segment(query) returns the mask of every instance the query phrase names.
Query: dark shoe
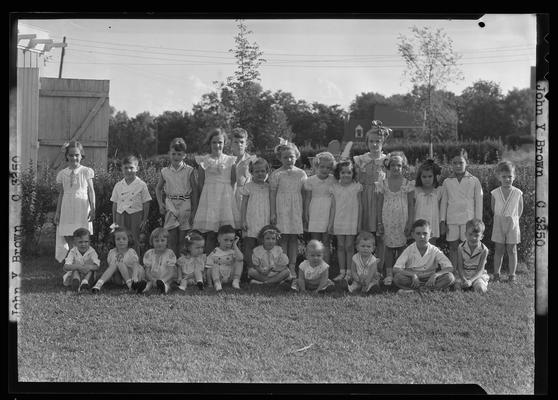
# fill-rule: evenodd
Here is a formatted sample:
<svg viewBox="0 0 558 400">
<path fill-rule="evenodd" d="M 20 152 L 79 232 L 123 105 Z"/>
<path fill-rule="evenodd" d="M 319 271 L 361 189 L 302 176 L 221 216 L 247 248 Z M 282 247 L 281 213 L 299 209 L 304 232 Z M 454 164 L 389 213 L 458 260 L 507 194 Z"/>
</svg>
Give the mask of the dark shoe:
<svg viewBox="0 0 558 400">
<path fill-rule="evenodd" d="M 83 283 L 79 285 L 78 292 L 81 292 L 83 290 L 89 290 L 90 288 L 89 284 L 87 283 Z"/>
<path fill-rule="evenodd" d="M 492 280 L 494 282 L 498 282 L 502 279 L 500 279 L 500 274 L 494 274 Z"/>
<path fill-rule="evenodd" d="M 100 291 L 100 289 L 96 287 L 93 287 L 91 290 L 93 294 L 98 294 Z"/>
<path fill-rule="evenodd" d="M 135 291 L 137 291 L 137 287 L 139 282 L 134 282 L 134 280 L 131 284 L 131 289 Z"/>
<path fill-rule="evenodd" d="M 156 283 L 156 285 L 159 291 L 159 293 L 164 294 L 166 293 L 166 289 L 165 284 L 162 280 L 157 280 Z"/>
<path fill-rule="evenodd" d="M 134 289 L 138 294 L 143 292 L 143 289 L 144 291 L 147 285 L 147 282 L 143 280 L 142 281 L 136 282 L 135 285 L 135 289 Z"/>
<path fill-rule="evenodd" d="M 204 287 L 203 282 L 197 282 L 196 284 L 199 290 L 204 290 Z"/>
<path fill-rule="evenodd" d="M 517 281 L 516 275 L 510 275 L 508 278 L 508 282 L 511 284 L 515 284 Z"/>
<path fill-rule="evenodd" d="M 79 290 L 80 284 L 80 280 L 77 278 L 73 278 L 72 281 L 72 289 L 77 292 Z"/>
</svg>

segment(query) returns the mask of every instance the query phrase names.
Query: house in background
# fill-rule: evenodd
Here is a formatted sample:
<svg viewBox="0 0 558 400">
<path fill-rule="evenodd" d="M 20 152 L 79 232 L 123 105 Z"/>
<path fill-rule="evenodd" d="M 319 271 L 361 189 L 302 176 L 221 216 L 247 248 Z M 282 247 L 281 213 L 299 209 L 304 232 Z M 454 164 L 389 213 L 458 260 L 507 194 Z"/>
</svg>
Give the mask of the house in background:
<svg viewBox="0 0 558 400">
<path fill-rule="evenodd" d="M 392 129 L 391 139 L 413 139 L 419 134 L 423 132 L 423 128 L 422 124 L 418 123 L 416 117 L 412 113 L 399 110 L 394 107 L 387 105 L 374 105 L 372 112 L 373 117 L 370 119 L 356 119 L 348 117 L 345 121 L 344 127 L 343 144 L 349 141 L 358 142 L 364 142 L 366 133 L 370 129 L 372 120 L 378 120 L 382 122 L 384 126 Z"/>
</svg>

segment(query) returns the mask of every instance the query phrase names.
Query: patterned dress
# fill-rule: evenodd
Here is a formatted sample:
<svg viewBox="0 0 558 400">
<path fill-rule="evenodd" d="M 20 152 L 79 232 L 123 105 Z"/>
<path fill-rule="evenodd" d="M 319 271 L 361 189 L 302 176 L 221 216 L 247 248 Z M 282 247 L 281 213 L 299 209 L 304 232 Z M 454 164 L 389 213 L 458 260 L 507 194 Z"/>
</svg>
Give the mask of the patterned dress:
<svg viewBox="0 0 558 400">
<path fill-rule="evenodd" d="M 400 188 L 397 192 L 392 192 L 389 188 L 387 178 L 385 178 L 376 183 L 378 193 L 383 194 L 382 220 L 384 227 L 384 237 L 385 245 L 390 248 L 396 248 L 406 246 L 407 238 L 404 232 L 408 216 L 408 192 L 414 191 L 414 181 L 409 181 L 404 178 Z"/>
<path fill-rule="evenodd" d="M 308 231 L 321 233 L 327 231 L 328 224 L 331 207 L 331 188 L 336 182 L 334 177 L 330 175 L 325 179 L 320 179 L 317 175 L 313 175 L 306 180 L 304 184 L 304 188 L 312 193 L 312 197 L 309 206 L 309 214 Z"/>
<path fill-rule="evenodd" d="M 303 234 L 302 213 L 303 209 L 302 196 L 302 191 L 303 184 L 307 177 L 306 173 L 301 169 L 297 167 L 293 167 L 292 169 L 288 170 L 281 168 L 274 171 L 269 178 L 270 186 L 270 190 L 277 190 L 276 202 L 277 228 L 284 234 Z"/>
<path fill-rule="evenodd" d="M 375 182 L 386 177 L 383 168 L 383 161 L 388 155 L 381 153 L 380 158 L 373 158 L 370 152 L 358 156 L 354 156 L 354 163 L 356 168 L 358 180 L 363 186 L 363 191 L 361 203 L 363 208 L 362 215 L 362 229 L 371 232 L 376 232 L 377 226 L 376 216 L 377 210 L 375 191 Z"/>
<path fill-rule="evenodd" d="M 194 219 L 193 228 L 203 232 L 212 231 L 217 232 L 220 226 L 229 224 L 235 226 L 234 213 L 233 209 L 236 209 L 236 201 L 234 195 L 233 187 L 231 183 L 231 170 L 235 165 L 236 157 L 223 154 L 217 160 L 209 155 L 200 157 L 196 157 L 196 160 L 205 173 L 205 181 L 199 201 L 199 205 Z"/>
</svg>

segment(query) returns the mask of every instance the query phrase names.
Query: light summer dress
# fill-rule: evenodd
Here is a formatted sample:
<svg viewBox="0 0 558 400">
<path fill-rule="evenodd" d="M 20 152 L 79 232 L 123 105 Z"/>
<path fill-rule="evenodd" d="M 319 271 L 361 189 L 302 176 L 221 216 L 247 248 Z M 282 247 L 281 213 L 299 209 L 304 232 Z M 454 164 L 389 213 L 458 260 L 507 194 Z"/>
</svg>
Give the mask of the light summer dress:
<svg viewBox="0 0 558 400">
<path fill-rule="evenodd" d="M 313 175 L 306 180 L 304 184 L 304 188 L 312 193 L 311 201 L 309 205 L 309 214 L 308 231 L 320 233 L 327 232 L 330 211 L 331 209 L 331 188 L 336 182 L 335 178 L 331 175 L 322 180 L 317 175 Z"/>
<path fill-rule="evenodd" d="M 274 171 L 269 178 L 270 186 L 270 190 L 277 190 L 276 201 L 277 227 L 283 234 L 303 234 L 302 213 L 303 208 L 302 199 L 302 186 L 307 177 L 306 173 L 301 169 L 297 167 L 293 167 L 292 169 L 288 170 L 281 168 Z"/>
<path fill-rule="evenodd" d="M 387 178 L 385 178 L 376 183 L 378 193 L 382 193 L 383 197 L 382 220 L 384 228 L 384 236 L 385 246 L 392 248 L 396 248 L 406 246 L 407 238 L 404 232 L 408 216 L 408 200 L 407 196 L 409 192 L 414 190 L 414 181 L 409 181 L 404 178 L 400 188 L 397 192 L 392 192 L 389 188 Z"/>
</svg>

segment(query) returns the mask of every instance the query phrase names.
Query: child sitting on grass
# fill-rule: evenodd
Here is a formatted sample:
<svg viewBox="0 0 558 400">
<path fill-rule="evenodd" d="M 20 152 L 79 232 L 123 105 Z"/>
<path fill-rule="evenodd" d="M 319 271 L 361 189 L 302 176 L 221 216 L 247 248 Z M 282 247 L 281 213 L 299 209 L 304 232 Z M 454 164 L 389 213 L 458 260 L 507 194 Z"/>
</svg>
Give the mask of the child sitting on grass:
<svg viewBox="0 0 558 400">
<path fill-rule="evenodd" d="M 324 247 L 323 243 L 317 240 L 310 240 L 306 248 L 306 260 L 299 265 L 299 271 L 297 285 L 294 289 L 302 293 L 311 290 L 317 293 L 331 290 L 334 288 L 334 284 L 328 277 L 328 272 L 329 266 L 323 259 L 324 251 Z"/>
<path fill-rule="evenodd" d="M 144 280 L 145 276 L 145 272 L 143 268 L 139 263 L 139 259 L 136 251 L 132 248 L 134 244 L 131 232 L 126 229 L 118 226 L 113 233 L 113 238 L 115 247 L 109 251 L 107 258 L 108 267 L 92 289 L 92 292 L 96 294 L 99 293 L 104 283 L 112 278 L 116 283 L 121 284 L 123 280 L 129 290 L 136 290 L 139 294 L 145 289 L 147 282 Z"/>
<path fill-rule="evenodd" d="M 456 288 L 461 289 L 473 289 L 478 292 L 485 293 L 488 285 L 489 277 L 485 269 L 488 253 L 488 249 L 481 241 L 485 228 L 483 221 L 479 219 L 472 219 L 466 223 L 466 236 L 467 240 L 458 246 L 457 261 L 457 270 L 459 278 L 455 284 Z"/>
<path fill-rule="evenodd" d="M 170 289 L 170 282 L 176 279 L 177 275 L 176 268 L 176 257 L 173 251 L 167 248 L 168 236 L 168 232 L 165 228 L 158 227 L 153 230 L 150 236 L 150 244 L 154 247 L 146 252 L 143 259 L 145 268 L 146 275 L 148 282 L 146 287 L 143 293 L 150 291 L 154 284 L 156 285 L 160 293 L 168 293 Z"/>
<path fill-rule="evenodd" d="M 381 275 L 378 271 L 378 260 L 373 253 L 375 245 L 375 235 L 367 231 L 362 231 L 357 235 L 356 244 L 357 253 L 352 257 L 351 270 L 352 283 L 348 286 L 348 290 L 351 294 L 360 289 L 363 293 L 367 293 L 374 287 L 378 289 Z"/>
<path fill-rule="evenodd" d="M 205 241 L 201 233 L 198 231 L 193 230 L 184 237 L 184 245 L 181 250 L 181 256 L 177 261 L 177 282 L 181 291 L 185 291 L 188 284 L 192 285 L 195 284 L 199 290 L 204 290 L 203 277 L 203 273 L 207 257 L 203 252 L 204 251 Z"/>
<path fill-rule="evenodd" d="M 217 236 L 217 240 L 219 244 L 207 257 L 206 268 L 211 270 L 211 278 L 216 291 L 218 292 L 222 290 L 222 283 L 229 283 L 232 279 L 232 287 L 237 290 L 240 289 L 239 283 L 243 267 L 243 255 L 237 245 L 239 239 L 234 228 L 230 225 L 224 225 L 219 228 Z"/>
<path fill-rule="evenodd" d="M 100 265 L 100 261 L 96 252 L 90 245 L 90 232 L 84 228 L 78 228 L 73 233 L 73 242 L 74 246 L 69 251 L 63 268 L 66 272 L 63 277 L 63 282 L 64 286 L 72 286 L 72 289 L 78 292 L 89 289 L 89 282 L 94 281 L 94 271 L 98 270 Z"/>
<path fill-rule="evenodd" d="M 252 266 L 249 270 L 248 275 L 251 279 L 250 284 L 271 284 L 281 282 L 289 278 L 290 274 L 288 267 L 289 261 L 281 246 L 277 245 L 280 235 L 279 229 L 272 225 L 266 225 L 259 232 L 258 237 L 261 245 L 254 248 L 252 255 Z"/>
<path fill-rule="evenodd" d="M 454 282 L 453 267 L 451 263 L 441 250 L 429 242 L 431 231 L 429 222 L 423 219 L 419 219 L 414 222 L 412 226 L 412 235 L 415 241 L 404 250 L 397 260 L 393 268 L 394 277 L 393 281 L 396 286 L 400 288 L 399 294 L 409 293 L 419 289 L 422 285 L 428 289 L 444 289 L 449 287 Z M 441 270 L 437 271 L 438 265 L 441 265 Z"/>
</svg>

